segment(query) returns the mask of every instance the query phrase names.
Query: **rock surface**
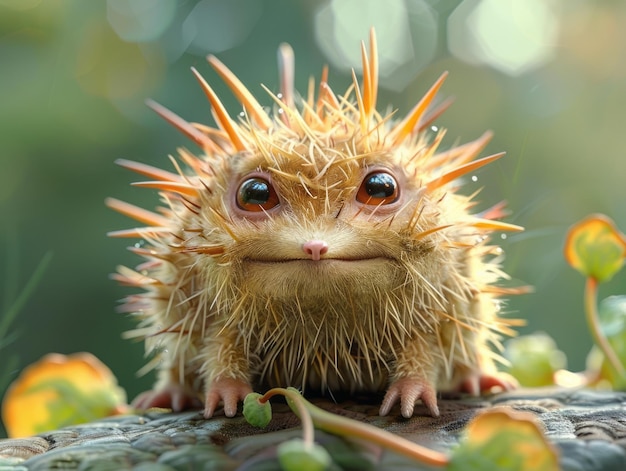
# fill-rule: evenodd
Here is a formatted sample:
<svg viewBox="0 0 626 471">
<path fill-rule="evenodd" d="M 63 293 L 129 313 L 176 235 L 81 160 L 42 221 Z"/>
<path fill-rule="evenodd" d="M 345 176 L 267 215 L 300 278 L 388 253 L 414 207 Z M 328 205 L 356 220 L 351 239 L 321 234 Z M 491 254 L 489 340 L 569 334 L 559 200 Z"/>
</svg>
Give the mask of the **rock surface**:
<svg viewBox="0 0 626 471">
<path fill-rule="evenodd" d="M 49 469 L 132 470 L 279 470 L 274 448 L 286 439 L 301 436 L 300 422 L 285 404 L 273 404 L 273 419 L 267 428 L 262 430 L 252 427 L 240 416 L 232 419 L 219 416 L 209 420 L 204 420 L 199 412 L 173 413 L 151 411 L 145 414 L 113 417 L 92 423 L 69 427 L 28 438 L 0 440 L 0 469 L 44 470 Z M 480 398 L 442 398 L 439 403 L 441 414 L 438 418 L 427 417 L 425 408 L 416 407 L 416 416 L 408 420 L 392 414 L 387 417 L 378 417 L 378 404 L 352 400 L 337 404 L 323 399 L 311 401 L 326 410 L 377 426 L 431 448 L 446 452 L 456 444 L 466 423 L 480 410 L 491 407 L 506 406 L 534 413 L 544 426 L 546 436 L 559 449 L 561 469 L 575 471 L 626 470 L 626 393 L 554 389 L 522 390 Z M 430 469 L 401 456 L 370 445 L 341 438 L 317 431 L 315 439 L 333 455 L 337 470 L 403 470 Z"/>
</svg>

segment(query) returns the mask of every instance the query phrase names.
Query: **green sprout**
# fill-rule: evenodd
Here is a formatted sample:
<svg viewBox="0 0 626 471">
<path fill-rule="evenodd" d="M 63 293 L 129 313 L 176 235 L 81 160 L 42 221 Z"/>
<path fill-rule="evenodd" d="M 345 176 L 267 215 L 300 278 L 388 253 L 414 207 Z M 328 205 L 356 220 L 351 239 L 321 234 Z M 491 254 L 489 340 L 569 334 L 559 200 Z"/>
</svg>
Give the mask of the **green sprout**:
<svg viewBox="0 0 626 471">
<path fill-rule="evenodd" d="M 584 303 L 587 321 L 595 343 L 600 349 L 621 378 L 625 375 L 624 365 L 616 353 L 603 330 L 601 319 L 598 313 L 597 302 L 598 284 L 610 280 L 622 267 L 626 258 L 626 237 L 616 227 L 613 221 L 605 215 L 599 214 L 593 214 L 572 226 L 567 235 L 564 252 L 566 259 L 571 266 L 587 277 L 584 296 Z"/>
</svg>

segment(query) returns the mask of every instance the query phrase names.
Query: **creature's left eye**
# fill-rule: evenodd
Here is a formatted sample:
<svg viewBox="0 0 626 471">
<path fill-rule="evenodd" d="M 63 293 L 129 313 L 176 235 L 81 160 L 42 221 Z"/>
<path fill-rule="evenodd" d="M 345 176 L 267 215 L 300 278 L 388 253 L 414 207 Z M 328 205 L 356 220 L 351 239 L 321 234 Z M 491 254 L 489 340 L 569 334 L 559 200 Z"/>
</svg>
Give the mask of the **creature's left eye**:
<svg viewBox="0 0 626 471">
<path fill-rule="evenodd" d="M 258 212 L 270 209 L 278 205 L 280 201 L 276 192 L 270 182 L 263 178 L 257 177 L 252 177 L 242 182 L 237 192 L 237 205 L 242 209 L 247 211 Z"/>
<path fill-rule="evenodd" d="M 390 173 L 379 171 L 368 174 L 363 181 L 357 193 L 356 198 L 360 203 L 371 205 L 384 205 L 392 203 L 398 199 L 399 193 L 399 189 L 396 180 Z"/>
</svg>

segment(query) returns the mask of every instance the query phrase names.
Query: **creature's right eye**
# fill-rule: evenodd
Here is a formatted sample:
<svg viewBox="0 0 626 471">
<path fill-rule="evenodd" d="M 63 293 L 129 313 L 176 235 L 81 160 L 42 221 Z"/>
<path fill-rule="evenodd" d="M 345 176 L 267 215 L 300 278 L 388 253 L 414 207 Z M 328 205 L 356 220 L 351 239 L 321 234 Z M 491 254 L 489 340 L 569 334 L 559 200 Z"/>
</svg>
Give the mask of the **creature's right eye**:
<svg viewBox="0 0 626 471">
<path fill-rule="evenodd" d="M 238 207 L 246 211 L 259 212 L 270 209 L 277 206 L 279 202 L 278 196 L 270 182 L 263 178 L 257 177 L 253 177 L 243 181 L 238 189 L 236 199 Z"/>
<path fill-rule="evenodd" d="M 386 205 L 394 202 L 398 199 L 399 191 L 397 181 L 390 173 L 383 171 L 379 171 L 367 175 L 357 193 L 356 199 L 361 203 L 368 205 Z"/>
</svg>

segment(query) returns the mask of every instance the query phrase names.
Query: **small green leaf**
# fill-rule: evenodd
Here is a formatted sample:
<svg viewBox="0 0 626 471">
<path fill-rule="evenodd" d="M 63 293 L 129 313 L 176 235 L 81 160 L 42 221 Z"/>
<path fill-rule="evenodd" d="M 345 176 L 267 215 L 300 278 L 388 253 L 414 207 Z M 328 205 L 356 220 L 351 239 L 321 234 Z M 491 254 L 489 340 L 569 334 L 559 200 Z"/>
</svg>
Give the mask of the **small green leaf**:
<svg viewBox="0 0 626 471">
<path fill-rule="evenodd" d="M 605 299 L 600 303 L 599 310 L 599 316 L 600 328 L 610 345 L 622 364 L 626 364 L 626 296 L 612 296 Z M 622 389 L 626 388 L 626 378 L 613 368 L 602 352 L 598 350 L 590 354 L 588 361 L 588 367 L 592 370 L 598 371 L 600 379 L 609 382 L 614 389 Z"/>
<path fill-rule="evenodd" d="M 307 443 L 300 439 L 292 439 L 279 445 L 277 449 L 279 461 L 283 471 L 322 471 L 327 469 L 332 463 L 332 459 L 326 449 L 321 446 L 314 443 Z"/>
<path fill-rule="evenodd" d="M 602 332 L 606 335 L 609 340 L 615 338 L 623 337 L 626 333 L 626 296 L 622 295 L 623 296 L 611 296 L 601 301 L 599 308 L 599 319 Z"/>
<path fill-rule="evenodd" d="M 544 436 L 533 413 L 517 411 L 505 407 L 490 409 L 478 414 L 467 426 L 464 439 L 454 451 L 449 464 L 447 471 L 480 471 L 488 469 L 507 471 L 531 470 L 536 471 L 557 471 L 559 467 L 557 454 Z"/>
<path fill-rule="evenodd" d="M 243 414 L 247 422 L 252 425 L 258 427 L 263 428 L 267 426 L 271 420 L 272 416 L 272 411 L 269 401 L 262 403 L 258 400 L 263 396 L 260 393 L 248 393 L 244 400 L 243 407 Z"/>
<path fill-rule="evenodd" d="M 599 282 L 607 281 L 615 275 L 623 265 L 626 254 L 626 239 L 623 234 L 619 232 L 611 219 L 601 214 L 597 214 L 588 217 L 571 227 L 567 235 L 565 246 L 565 258 L 571 266 L 586 276 L 593 278 Z"/>
<path fill-rule="evenodd" d="M 541 332 L 530 335 L 521 336 L 507 341 L 504 355 L 510 364 L 508 372 L 516 378 L 523 387 L 540 387 L 554 384 L 554 376 L 557 371 L 566 367 L 566 355 L 558 349 L 556 344 L 550 336 Z"/>
</svg>

